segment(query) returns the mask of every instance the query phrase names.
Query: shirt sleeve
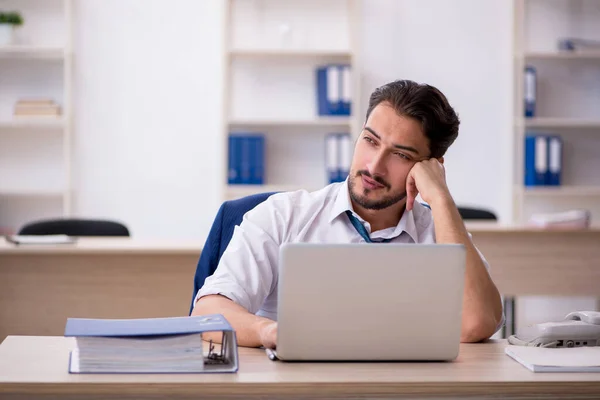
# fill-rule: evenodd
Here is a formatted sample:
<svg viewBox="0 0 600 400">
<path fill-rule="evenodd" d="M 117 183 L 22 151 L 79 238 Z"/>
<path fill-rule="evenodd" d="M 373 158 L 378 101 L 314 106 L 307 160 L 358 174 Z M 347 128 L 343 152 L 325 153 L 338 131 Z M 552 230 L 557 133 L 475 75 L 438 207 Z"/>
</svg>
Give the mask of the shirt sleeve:
<svg viewBox="0 0 600 400">
<path fill-rule="evenodd" d="M 264 301 L 275 287 L 278 279 L 277 269 L 280 245 L 286 235 L 287 225 L 290 215 L 291 207 L 277 207 L 282 199 L 275 199 L 283 195 L 275 194 L 245 214 L 240 225 L 235 227 L 232 237 L 220 260 L 215 273 L 206 279 L 204 284 L 197 294 L 194 302 L 194 306 L 200 298 L 204 296 L 217 294 L 225 296 L 254 314 L 259 311 Z"/>
</svg>

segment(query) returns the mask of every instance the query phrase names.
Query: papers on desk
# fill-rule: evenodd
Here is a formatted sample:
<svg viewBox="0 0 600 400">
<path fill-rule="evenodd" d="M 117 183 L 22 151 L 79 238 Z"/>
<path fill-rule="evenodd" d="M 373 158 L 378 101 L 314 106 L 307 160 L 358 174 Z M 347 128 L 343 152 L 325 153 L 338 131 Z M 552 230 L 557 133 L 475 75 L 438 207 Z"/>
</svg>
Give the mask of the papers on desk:
<svg viewBox="0 0 600 400">
<path fill-rule="evenodd" d="M 533 372 L 600 372 L 600 346 L 592 347 L 587 346 L 583 347 L 565 348 L 546 348 L 511 345 L 505 348 L 506 354 Z"/>
<path fill-rule="evenodd" d="M 591 224 L 591 212 L 588 210 L 571 210 L 569 211 L 550 213 L 536 213 L 531 216 L 529 222 L 533 226 L 546 229 L 588 229 Z"/>
<path fill-rule="evenodd" d="M 62 244 L 72 244 L 77 242 L 77 238 L 71 236 L 65 235 L 9 235 L 5 237 L 7 242 L 19 245 L 39 245 Z"/>
<path fill-rule="evenodd" d="M 65 336 L 76 338 L 76 347 L 70 354 L 69 373 L 182 373 L 237 372 L 238 366 L 237 344 L 234 331 L 226 319 L 220 314 L 206 316 L 136 319 L 92 319 L 68 318 L 65 330 Z M 222 332 L 221 344 L 210 344 L 205 352 L 201 334 L 206 332 Z"/>
</svg>

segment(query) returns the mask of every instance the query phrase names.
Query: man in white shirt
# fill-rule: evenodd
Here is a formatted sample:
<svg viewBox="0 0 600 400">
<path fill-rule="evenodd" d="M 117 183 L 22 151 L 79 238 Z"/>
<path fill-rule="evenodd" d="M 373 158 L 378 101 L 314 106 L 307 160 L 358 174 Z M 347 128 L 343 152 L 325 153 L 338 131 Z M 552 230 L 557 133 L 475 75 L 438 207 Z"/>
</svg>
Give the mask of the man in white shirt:
<svg viewBox="0 0 600 400">
<path fill-rule="evenodd" d="M 363 129 L 356 143 L 350 173 L 345 182 L 332 184 L 316 192 L 300 191 L 274 194 L 245 215 L 241 224 L 235 228 L 232 238 L 220 261 L 216 272 L 207 279 L 197 295 L 192 315 L 223 314 L 235 329 L 239 346 L 275 348 L 277 335 L 277 298 L 279 246 L 286 242 L 341 243 L 377 242 L 406 243 L 457 243 L 466 245 L 467 255 L 461 338 L 462 342 L 476 342 L 490 337 L 501 325 L 503 317 L 500 295 L 489 275 L 487 262 L 473 244 L 446 184 L 442 157 L 458 135 L 459 119 L 443 94 L 434 87 L 405 80 L 391 82 L 375 90 L 371 96 Z M 430 209 L 414 200 L 418 193 Z"/>
</svg>

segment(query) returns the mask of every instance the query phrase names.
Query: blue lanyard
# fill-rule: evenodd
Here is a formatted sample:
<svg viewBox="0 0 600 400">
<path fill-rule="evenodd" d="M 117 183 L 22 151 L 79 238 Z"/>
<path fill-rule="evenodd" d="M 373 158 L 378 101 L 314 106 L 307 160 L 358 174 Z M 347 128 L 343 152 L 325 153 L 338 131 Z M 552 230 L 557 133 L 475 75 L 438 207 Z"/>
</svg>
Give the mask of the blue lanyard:
<svg viewBox="0 0 600 400">
<path fill-rule="evenodd" d="M 367 243 L 388 243 L 393 239 L 383 239 L 375 241 L 372 240 L 363 224 L 353 215 L 351 211 L 347 210 L 346 213 L 349 217 L 350 221 L 356 230 L 363 238 Z"/>
</svg>

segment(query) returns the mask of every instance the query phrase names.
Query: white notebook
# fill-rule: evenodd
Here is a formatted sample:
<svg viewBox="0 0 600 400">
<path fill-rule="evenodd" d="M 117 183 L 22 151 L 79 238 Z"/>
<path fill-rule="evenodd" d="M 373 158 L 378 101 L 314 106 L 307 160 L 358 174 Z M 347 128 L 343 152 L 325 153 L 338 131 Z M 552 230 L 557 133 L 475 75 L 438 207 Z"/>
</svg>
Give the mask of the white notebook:
<svg viewBox="0 0 600 400">
<path fill-rule="evenodd" d="M 71 236 L 58 234 L 56 235 L 10 235 L 5 237 L 7 242 L 19 245 L 24 244 L 38 245 L 53 244 L 72 244 L 77 242 L 77 238 Z"/>
<path fill-rule="evenodd" d="M 600 346 L 592 347 L 558 348 L 545 348 L 511 345 L 505 348 L 505 353 L 512 358 L 533 372 L 600 372 Z"/>
</svg>

